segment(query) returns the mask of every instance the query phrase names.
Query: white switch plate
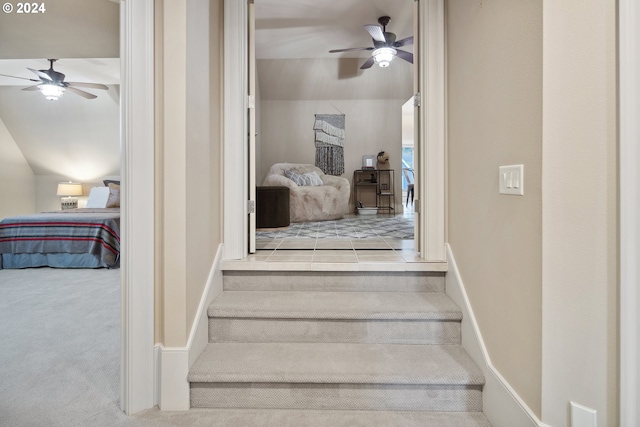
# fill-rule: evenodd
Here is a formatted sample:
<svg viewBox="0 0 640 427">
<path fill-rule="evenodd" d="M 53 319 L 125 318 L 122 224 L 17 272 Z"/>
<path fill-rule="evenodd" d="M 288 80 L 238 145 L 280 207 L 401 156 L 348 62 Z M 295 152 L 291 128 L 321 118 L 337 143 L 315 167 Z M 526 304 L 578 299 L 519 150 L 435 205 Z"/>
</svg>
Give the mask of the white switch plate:
<svg viewBox="0 0 640 427">
<path fill-rule="evenodd" d="M 597 411 L 579 404 L 572 401 L 570 402 L 571 410 L 571 427 L 597 427 Z"/>
<path fill-rule="evenodd" d="M 510 165 L 508 166 L 499 166 L 499 194 L 516 195 L 524 195 L 524 169 L 523 165 Z"/>
</svg>

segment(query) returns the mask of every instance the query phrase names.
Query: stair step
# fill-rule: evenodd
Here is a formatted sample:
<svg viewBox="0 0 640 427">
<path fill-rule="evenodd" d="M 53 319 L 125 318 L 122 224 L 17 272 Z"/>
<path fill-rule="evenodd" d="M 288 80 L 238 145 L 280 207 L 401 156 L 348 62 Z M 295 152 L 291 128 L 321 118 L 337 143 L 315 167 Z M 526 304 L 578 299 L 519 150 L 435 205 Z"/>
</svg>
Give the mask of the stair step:
<svg viewBox="0 0 640 427">
<path fill-rule="evenodd" d="M 270 291 L 288 291 L 292 290 L 305 291 L 362 291 L 417 292 L 444 292 L 445 287 L 444 272 L 386 272 L 377 271 L 373 272 L 353 271 L 274 271 L 226 270 L 223 275 L 223 282 L 224 290 L 237 291 L 259 290 Z"/>
<path fill-rule="evenodd" d="M 373 426 L 432 427 L 492 427 L 482 412 L 420 412 L 398 411 L 364 411 L 318 410 L 282 410 L 260 409 L 200 409 L 196 408 L 185 412 L 174 412 L 148 411 L 145 415 L 145 419 L 160 423 L 174 421 L 183 425 L 203 425 L 215 427 L 242 426 L 283 427 L 336 427 Z"/>
<path fill-rule="evenodd" d="M 209 306 L 208 313 L 209 317 L 248 317 L 271 318 L 306 319 L 387 319 L 426 320 L 461 320 L 461 311 L 446 294 L 437 292 L 313 292 L 260 291 L 225 291 Z"/>
<path fill-rule="evenodd" d="M 459 345 L 436 346 L 413 345 L 308 343 L 218 343 L 210 344 L 194 364 L 188 378 L 191 383 L 191 407 L 301 409 L 468 411 L 482 411 L 483 374 Z"/>
<path fill-rule="evenodd" d="M 210 343 L 193 366 L 189 375 L 189 382 L 275 382 L 300 383 L 417 384 L 480 385 L 484 382 L 483 375 L 460 345 L 440 346 L 324 343 Z"/>
<path fill-rule="evenodd" d="M 460 344 L 461 311 L 444 293 L 428 292 L 415 293 L 407 292 L 297 292 L 275 291 L 223 291 L 208 309 L 209 318 L 209 342 L 308 342 L 430 344 Z"/>
</svg>

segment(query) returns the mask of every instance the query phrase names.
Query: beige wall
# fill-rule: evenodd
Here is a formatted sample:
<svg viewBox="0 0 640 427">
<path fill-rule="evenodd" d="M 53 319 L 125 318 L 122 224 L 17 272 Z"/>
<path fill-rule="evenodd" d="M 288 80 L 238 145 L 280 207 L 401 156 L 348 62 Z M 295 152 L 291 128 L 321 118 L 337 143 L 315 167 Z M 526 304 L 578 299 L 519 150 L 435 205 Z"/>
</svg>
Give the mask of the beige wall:
<svg viewBox="0 0 640 427">
<path fill-rule="evenodd" d="M 616 232 L 617 222 L 616 169 L 616 0 L 578 0 L 564 1 L 544 0 L 544 9 L 543 178 L 543 337 L 542 418 L 544 422 L 555 427 L 568 426 L 568 401 L 572 400 L 598 410 L 598 426 L 618 426 L 618 406 L 617 271 Z"/>
<path fill-rule="evenodd" d="M 256 61 L 257 75 L 260 85 L 261 96 L 263 100 L 337 100 L 388 99 L 407 99 L 412 95 L 414 67 L 402 60 L 394 62 L 390 67 L 382 68 L 375 66 L 365 70 L 359 68 L 365 60 L 356 58 L 330 59 L 264 59 Z"/>
<path fill-rule="evenodd" d="M 315 164 L 315 151 L 313 126 L 315 114 L 345 114 L 345 142 L 344 146 L 345 172 L 343 176 L 351 181 L 354 169 L 360 169 L 362 165 L 362 155 L 376 154 L 383 149 L 391 154 L 391 167 L 395 170 L 396 186 L 396 208 L 401 209 L 401 164 L 402 130 L 402 105 L 407 99 L 361 100 L 273 101 L 263 99 L 260 104 L 261 126 L 260 150 L 261 154 L 257 182 L 262 183 L 270 167 L 275 163 L 283 162 Z"/>
<path fill-rule="evenodd" d="M 493 364 L 534 412 L 541 414 L 542 244 L 541 167 L 542 145 L 542 2 L 502 0 L 484 2 L 455 0 L 447 2 L 448 84 L 448 239 L 454 254 Z M 524 163 L 524 196 L 508 196 L 498 194 L 498 166 Z"/>
<path fill-rule="evenodd" d="M 0 120 L 0 182 L 3 182 L 0 186 L 0 219 L 14 215 L 35 213 L 35 176 L 28 163 L 1 119 Z"/>
<path fill-rule="evenodd" d="M 221 76 L 218 59 L 222 56 L 220 43 L 222 26 L 221 1 L 190 0 L 185 3 L 168 2 L 160 0 L 156 4 L 156 38 L 161 40 L 156 61 L 160 68 L 157 73 L 156 137 L 157 201 L 158 240 L 156 260 L 159 264 L 156 288 L 156 340 L 170 347 L 181 347 L 186 345 L 217 249 L 221 241 L 221 147 L 220 130 Z"/>
</svg>

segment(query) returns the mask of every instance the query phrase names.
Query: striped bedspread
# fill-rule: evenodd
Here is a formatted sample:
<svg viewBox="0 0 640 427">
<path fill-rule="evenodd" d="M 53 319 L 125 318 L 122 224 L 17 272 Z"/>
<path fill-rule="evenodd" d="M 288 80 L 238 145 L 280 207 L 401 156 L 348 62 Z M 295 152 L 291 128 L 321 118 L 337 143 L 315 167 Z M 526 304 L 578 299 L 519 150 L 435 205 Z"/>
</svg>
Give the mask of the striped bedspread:
<svg viewBox="0 0 640 427">
<path fill-rule="evenodd" d="M 74 209 L 30 215 L 6 218 L 0 221 L 0 254 L 91 254 L 99 257 L 105 267 L 114 267 L 119 265 L 120 241 L 120 208 L 106 208 L 104 209 Z"/>
</svg>

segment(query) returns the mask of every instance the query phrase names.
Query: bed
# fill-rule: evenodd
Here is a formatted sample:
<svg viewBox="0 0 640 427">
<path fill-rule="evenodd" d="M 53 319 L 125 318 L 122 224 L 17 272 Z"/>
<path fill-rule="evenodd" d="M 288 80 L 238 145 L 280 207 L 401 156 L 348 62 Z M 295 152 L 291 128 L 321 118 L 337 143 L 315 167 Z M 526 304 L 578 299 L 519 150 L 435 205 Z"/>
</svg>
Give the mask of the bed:
<svg viewBox="0 0 640 427">
<path fill-rule="evenodd" d="M 0 268 L 54 267 L 59 268 L 118 268 L 120 260 L 120 207 L 115 208 L 81 208 L 6 218 L 0 221 Z"/>
</svg>

